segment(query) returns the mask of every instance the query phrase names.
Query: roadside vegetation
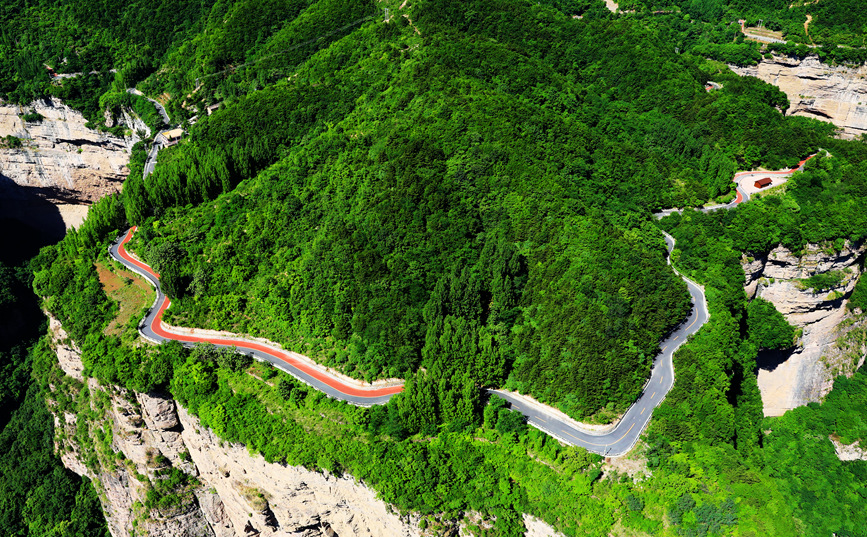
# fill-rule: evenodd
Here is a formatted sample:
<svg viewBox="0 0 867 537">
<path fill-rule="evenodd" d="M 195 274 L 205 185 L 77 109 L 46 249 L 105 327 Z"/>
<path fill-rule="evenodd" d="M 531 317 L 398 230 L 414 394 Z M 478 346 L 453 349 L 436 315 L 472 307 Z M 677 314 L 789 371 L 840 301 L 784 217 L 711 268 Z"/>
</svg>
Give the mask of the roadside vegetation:
<svg viewBox="0 0 867 537">
<path fill-rule="evenodd" d="M 117 314 L 104 329 L 108 335 L 120 336 L 126 329 L 132 329 L 136 334 L 138 324 L 146 309 L 153 304 L 155 292 L 151 286 L 133 272 L 116 267 L 111 267 L 104 262 L 98 261 L 94 266 L 103 289 L 109 298 L 117 302 L 118 306 Z"/>
<path fill-rule="evenodd" d="M 776 87 L 727 72 L 704 56 L 751 55 L 751 48 L 719 24 L 709 38 L 680 13 L 617 18 L 592 2 L 469 1 L 419 0 L 411 5 L 337 0 L 274 3 L 247 1 L 183 5 L 154 24 L 178 23 L 174 37 L 138 35 L 153 42 L 147 62 L 121 64 L 114 81 L 175 95 L 168 108 L 180 117 L 201 113 L 185 141 L 160 153 L 160 164 L 146 182 L 141 176 L 145 149 L 135 147 L 124 192 L 94 204 L 85 223 L 31 261 L 33 288 L 81 348 L 86 376 L 137 391 L 166 390 L 224 440 L 242 442 L 268 459 L 362 478 L 399 511 L 423 513 L 428 521 L 454 521 L 479 512 L 478 534 L 515 536 L 524 531 L 520 513 L 533 513 L 568 535 L 859 535 L 867 525 L 864 464 L 838 461 L 829 437 L 860 440 L 864 373 L 840 382 L 829 402 L 764 420 L 754 367 L 758 348 L 789 348 L 796 333 L 769 304 L 745 298 L 740 256 L 865 237 L 867 156 L 863 144 L 830 139 L 828 124 L 786 115 L 788 100 Z M 173 303 L 167 322 L 264 336 L 359 378 L 405 377 L 407 389 L 384 406 L 364 409 L 335 402 L 265 365 L 211 349 L 142 345 L 133 327 L 144 299 L 125 281 L 95 267 L 108 267 L 107 243 L 132 224 L 140 226 L 130 247 L 157 270 Z M 677 379 L 635 455 L 648 469 L 633 477 L 617 474 L 599 457 L 555 441 L 485 394 L 484 388 L 506 386 L 532 395 L 580 420 L 609 416 L 627 408 L 642 388 L 661 338 L 685 318 L 690 304 L 682 280 L 667 266 L 660 226 L 678 239 L 673 264 L 706 287 L 711 319 L 674 357 Z M 731 211 L 707 214 L 689 210 L 656 223 L 650 212 L 667 207 L 696 206 L 731 194 L 736 169 L 790 167 L 822 146 L 834 156 L 813 159 L 779 196 L 757 198 Z M 61 89 L 93 112 L 111 80 L 98 75 L 70 79 Z M 147 500 L 149 506 L 175 506 L 196 482 L 166 467 L 166 487 Z M 92 52 L 101 73 L 133 41 L 99 39 Z M 130 2 L 119 8 L 123 29 L 162 4 Z M 105 430 L 87 444 L 88 462 L 113 460 Z M 34 375 L 44 389 L 58 381 L 43 343 Z M 27 100 L 39 87 L 22 83 L 3 92 Z M 82 411 L 81 429 L 100 418 Z M 201 109 L 218 101 L 224 105 L 208 117 Z M 72 410 L 85 399 L 57 403 Z M 723 88 L 705 91 L 711 78 Z"/>
</svg>

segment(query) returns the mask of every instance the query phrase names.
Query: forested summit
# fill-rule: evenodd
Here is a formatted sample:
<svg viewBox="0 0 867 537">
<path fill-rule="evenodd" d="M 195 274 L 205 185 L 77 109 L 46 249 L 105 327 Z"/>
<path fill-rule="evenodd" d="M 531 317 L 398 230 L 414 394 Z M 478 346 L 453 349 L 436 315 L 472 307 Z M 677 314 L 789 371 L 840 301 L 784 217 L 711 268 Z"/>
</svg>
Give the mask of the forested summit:
<svg viewBox="0 0 867 537">
<path fill-rule="evenodd" d="M 415 431 L 455 417 L 457 397 L 481 386 L 506 386 L 527 392 L 578 417 L 626 408 L 638 394 L 663 335 L 685 317 L 690 305 L 682 283 L 665 265 L 663 242 L 649 215 L 650 210 L 731 196 L 733 171 L 760 164 L 780 168 L 815 150 L 829 127 L 803 118 L 784 118 L 787 100 L 774 86 L 724 73 L 700 57 L 677 53 L 663 36 L 634 21 L 591 8 L 579 20 L 547 5 L 508 1 L 381 3 L 326 0 L 274 11 L 270 26 L 250 36 L 267 4 L 250 0 L 215 7 L 199 20 L 202 32 L 164 55 L 164 64 L 138 86 L 173 95 L 169 109 L 180 115 L 200 114 L 186 142 L 161 153 L 158 170 L 145 181 L 140 175 L 142 153 L 136 153 L 123 195 L 124 213 L 105 225 L 119 227 L 122 220 L 139 225 L 138 250 L 158 268 L 173 301 L 169 322 L 262 335 L 364 379 L 416 376 L 402 404 L 431 410 L 408 428 Z M 118 374 L 110 358 L 96 370 L 110 380 Z M 711 76 L 724 85 L 711 93 L 703 87 Z M 201 112 L 211 103 L 222 105 L 212 116 Z M 50 270 L 68 271 L 59 261 Z"/>
<path fill-rule="evenodd" d="M 524 535 L 523 512 L 539 516 L 567 535 L 859 535 L 864 526 L 865 463 L 839 461 L 829 437 L 849 443 L 863 437 L 863 372 L 839 384 L 838 395 L 778 419 L 764 419 L 755 373 L 757 348 L 790 346 L 795 332 L 768 303 L 746 301 L 742 256 L 766 253 L 779 242 L 794 250 L 809 242 L 829 247 L 865 238 L 867 144 L 830 139 L 828 124 L 784 116 L 786 95 L 759 80 L 737 77 L 674 37 L 700 38 L 705 27 L 679 13 L 612 15 L 597 1 L 315 1 L 127 2 L 115 26 L 61 0 L 46 27 L 77 13 L 78 31 L 105 45 L 106 62 L 88 64 L 88 42 L 76 42 L 52 60 L 50 42 L 22 56 L 36 31 L 39 1 L 6 4 L 31 17 L 29 30 L 4 25 L 8 58 L 79 62 L 83 75 L 46 90 L 99 105 L 101 92 L 135 86 L 152 97 L 162 96 L 175 122 L 198 118 L 181 144 L 160 152 L 156 173 L 141 179 L 145 148 L 136 147 L 124 192 L 95 204 L 83 226 L 32 260 L 33 287 L 81 348 L 85 376 L 140 392 L 166 390 L 222 440 L 243 443 L 269 461 L 352 474 L 401 511 L 421 514 L 432 531 L 463 519 L 476 535 Z M 140 225 L 133 249 L 158 271 L 173 300 L 171 322 L 265 336 L 359 377 L 404 376 L 407 390 L 385 405 L 367 409 L 332 401 L 269 366 L 184 350 L 179 344 L 142 345 L 135 315 L 118 324 L 118 308 L 100 284 L 93 262 L 108 266 L 107 244 L 130 224 Z M 683 319 L 690 304 L 680 279 L 666 266 L 659 226 L 678 238 L 672 263 L 705 286 L 711 320 L 674 355 L 676 384 L 656 411 L 634 457 L 639 468 L 628 478 L 598 457 L 560 444 L 484 393 L 485 386 L 518 388 L 579 417 L 607 418 L 629 404 L 641 386 L 660 337 Z M 827 150 L 774 194 L 710 215 L 689 211 L 656 223 L 651 210 L 732 199 L 732 174 L 738 169 L 791 166 L 820 147 Z M 149 36 L 127 40 L 121 28 L 148 10 L 180 19 L 144 54 Z M 46 341 L 32 350 L 33 374 L 43 393 L 66 382 Z M 146 502 L 172 504 L 191 491 L 162 479 Z M 25 76 L 3 90 L 20 101 L 37 94 Z M 57 407 L 70 410 L 88 400 L 83 389 Z M 5 439 L 46 416 L 33 410 Z M 852 308 L 865 307 L 863 280 L 850 297 Z M 81 411 L 78 428 L 85 439 L 94 423 Z M 13 515 L 20 519 L 25 496 L 17 486 Z M 117 455 L 108 444 L 96 455 L 116 464 Z M 81 512 L 94 505 L 82 494 Z"/>
</svg>

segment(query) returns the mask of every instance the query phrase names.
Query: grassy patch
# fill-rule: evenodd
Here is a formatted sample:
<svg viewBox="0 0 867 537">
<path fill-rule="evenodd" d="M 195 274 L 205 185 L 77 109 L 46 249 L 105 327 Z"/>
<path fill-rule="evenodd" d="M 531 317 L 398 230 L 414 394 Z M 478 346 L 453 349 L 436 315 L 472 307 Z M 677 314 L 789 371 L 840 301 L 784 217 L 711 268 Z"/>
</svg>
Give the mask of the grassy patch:
<svg viewBox="0 0 867 537">
<path fill-rule="evenodd" d="M 788 180 L 787 182 L 774 186 L 769 187 L 758 192 L 753 195 L 757 198 L 768 197 L 782 197 L 786 192 L 788 184 Z"/>
<path fill-rule="evenodd" d="M 783 33 L 780 31 L 773 31 L 766 28 L 752 27 L 745 27 L 745 33 L 748 37 L 751 36 L 759 36 L 778 39 L 783 40 Z"/>
<path fill-rule="evenodd" d="M 813 289 L 814 294 L 826 291 L 841 286 L 846 278 L 846 272 L 839 270 L 832 270 L 822 273 L 816 274 L 808 278 L 798 281 L 798 287 L 802 290 Z"/>
<path fill-rule="evenodd" d="M 357 430 L 350 421 L 351 417 L 337 409 L 317 404 L 318 400 L 326 396 L 303 385 L 287 374 L 277 371 L 277 376 L 264 381 L 257 373 L 258 362 L 246 372 L 233 373 L 224 369 L 219 369 L 219 376 L 224 376 L 233 392 L 255 396 L 272 414 L 279 414 L 301 425 L 307 432 L 319 435 L 353 437 L 357 436 Z M 278 386 L 281 379 L 285 379 L 307 393 L 294 403 L 285 400 L 279 393 Z M 349 412 L 362 413 L 361 409 L 349 407 Z"/>
<path fill-rule="evenodd" d="M 119 304 L 118 313 L 105 329 L 104 334 L 112 336 L 120 336 L 133 317 L 153 303 L 154 297 L 154 290 L 142 279 L 130 271 L 111 267 L 98 260 L 95 265 L 100 283 L 108 296 Z"/>
</svg>

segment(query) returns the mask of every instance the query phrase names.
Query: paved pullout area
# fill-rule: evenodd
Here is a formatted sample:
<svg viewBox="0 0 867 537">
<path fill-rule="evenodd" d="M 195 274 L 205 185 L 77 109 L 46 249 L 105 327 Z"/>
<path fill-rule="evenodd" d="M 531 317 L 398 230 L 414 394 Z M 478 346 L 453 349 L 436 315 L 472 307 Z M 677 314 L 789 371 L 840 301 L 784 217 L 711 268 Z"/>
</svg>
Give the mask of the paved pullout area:
<svg viewBox="0 0 867 537">
<path fill-rule="evenodd" d="M 361 406 L 368 406 L 386 403 L 394 394 L 403 391 L 403 385 L 382 387 L 358 387 L 344 381 L 338 377 L 301 361 L 288 352 L 275 346 L 239 338 L 204 337 L 174 333 L 164 329 L 161 316 L 170 305 L 170 300 L 161 290 L 158 275 L 146 264 L 132 257 L 125 249 L 125 245 L 131 238 L 136 228 L 131 228 L 110 246 L 110 255 L 131 270 L 142 276 L 156 288 L 156 299 L 154 305 L 150 308 L 139 326 L 139 331 L 146 339 L 158 343 L 170 340 L 176 340 L 188 347 L 200 342 L 211 343 L 220 348 L 235 348 L 260 360 L 266 361 L 331 397 Z"/>
<path fill-rule="evenodd" d="M 775 171 L 749 171 L 736 173 L 733 180 L 736 184 L 736 197 L 730 202 L 726 204 L 714 205 L 703 207 L 696 209 L 705 213 L 722 209 L 726 210 L 734 208 L 737 205 L 749 201 L 751 194 L 759 193 L 763 189 L 759 189 L 754 186 L 755 181 L 766 177 L 772 179 L 772 183 L 764 188 L 765 189 L 781 185 L 785 183 L 796 171 L 802 171 L 807 161 L 815 157 L 816 153 L 799 162 L 797 167 Z M 667 209 L 653 214 L 657 218 L 661 218 L 676 212 L 680 213 L 684 209 Z"/>
<path fill-rule="evenodd" d="M 653 409 L 658 406 L 673 386 L 674 380 L 673 355 L 677 348 L 684 343 L 689 336 L 696 332 L 710 319 L 703 288 L 694 282 L 681 275 L 688 287 L 693 305 L 689 318 L 660 344 L 662 351 L 655 359 L 650 378 L 638 400 L 630 407 L 613 429 L 607 432 L 595 432 L 572 420 L 563 418 L 562 414 L 547 406 L 517 394 L 500 390 L 488 390 L 507 400 L 513 408 L 526 416 L 530 424 L 568 444 L 584 447 L 589 451 L 608 456 L 617 456 L 625 454 L 634 446 L 650 419 Z M 748 171 L 735 174 L 733 180 L 736 184 L 737 197 L 729 203 L 701 208 L 704 213 L 720 209 L 728 210 L 750 199 L 750 194 L 759 191 L 751 184 L 764 177 L 772 177 L 772 186 L 783 184 L 794 172 L 803 170 L 807 161 L 813 158 L 815 154 L 799 162 L 796 168 L 774 171 Z M 675 246 L 675 239 L 666 233 L 665 238 L 669 255 Z M 682 209 L 671 209 L 653 215 L 660 218 Z"/>
</svg>

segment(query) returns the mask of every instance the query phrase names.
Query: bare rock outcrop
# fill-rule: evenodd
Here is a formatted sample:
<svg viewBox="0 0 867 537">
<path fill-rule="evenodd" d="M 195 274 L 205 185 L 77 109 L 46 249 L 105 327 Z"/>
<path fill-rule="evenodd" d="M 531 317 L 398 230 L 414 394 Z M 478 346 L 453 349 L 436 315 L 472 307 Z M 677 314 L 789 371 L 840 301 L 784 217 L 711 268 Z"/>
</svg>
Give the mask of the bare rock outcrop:
<svg viewBox="0 0 867 537">
<path fill-rule="evenodd" d="M 855 442 L 851 444 L 843 444 L 841 440 L 832 435 L 829 439 L 835 447 L 835 451 L 839 460 L 844 461 L 863 460 L 867 460 L 867 449 L 861 447 L 860 442 Z"/>
<path fill-rule="evenodd" d="M 79 224 L 86 212 L 83 208 L 110 193 L 118 191 L 129 171 L 127 167 L 132 145 L 138 140 L 134 128 L 129 137 L 119 137 L 88 128 L 86 118 L 57 99 L 36 101 L 25 107 L 0 103 L 0 138 L 11 136 L 20 140 L 20 147 L 0 147 L 0 180 L 12 184 L 5 188 L 20 186 L 57 206 L 67 226 Z M 31 122 L 24 121 L 23 116 L 31 111 L 38 113 L 43 119 Z"/>
<path fill-rule="evenodd" d="M 763 59 L 758 65 L 748 67 L 728 66 L 736 73 L 742 76 L 753 76 L 777 86 L 786 93 L 790 102 L 789 114 L 810 117 L 830 122 L 840 128 L 843 137 L 853 138 L 867 131 L 867 65 L 856 68 L 841 66 L 831 66 L 821 63 L 817 56 L 809 56 L 801 60 L 776 54 L 770 59 Z"/>
<path fill-rule="evenodd" d="M 58 320 L 46 312 L 49 319 L 49 331 L 52 341 L 52 345 L 57 356 L 59 365 L 65 374 L 79 382 L 83 382 L 83 365 L 81 359 L 81 351 L 69 338 L 69 337 Z"/>
<path fill-rule="evenodd" d="M 526 529 L 527 527 L 526 537 L 563 537 L 562 533 L 556 531 L 550 526 L 543 521 L 535 517 L 525 514 L 523 518 Z"/>
<path fill-rule="evenodd" d="M 246 447 L 223 442 L 182 407 L 177 407 L 184 441 L 195 464 L 201 481 L 214 489 L 221 499 L 225 512 L 237 535 L 244 535 L 250 529 L 264 535 L 272 534 L 310 536 L 327 535 L 326 525 L 340 536 L 368 535 L 385 537 L 422 535 L 417 525 L 408 523 L 390 511 L 385 503 L 377 499 L 375 493 L 349 476 L 338 477 L 324 473 L 312 472 L 303 468 L 266 462 L 260 455 L 250 455 Z"/>
<path fill-rule="evenodd" d="M 229 537 L 234 533 L 214 531 L 210 523 L 225 518 L 219 501 L 213 501 L 202 491 L 191 491 L 189 486 L 171 492 L 174 496 L 171 502 L 158 502 L 149 506 L 149 494 L 169 474 L 165 472 L 175 466 L 191 476 L 195 471 L 194 465 L 183 460 L 180 454 L 185 449 L 179 432 L 165 429 L 168 424 L 177 423 L 173 400 L 157 394 L 137 394 L 120 388 L 100 386 L 94 379 L 88 379 L 86 383 L 70 379 L 64 386 L 52 386 L 52 397 L 57 398 L 61 390 L 80 396 L 82 388 L 86 388 L 88 411 L 103 415 L 100 419 L 84 421 L 86 428 L 80 427 L 80 416 L 67 410 L 60 410 L 55 400 L 49 400 L 49 406 L 55 414 L 55 448 L 65 466 L 77 474 L 90 478 L 96 486 L 110 532 L 116 537 L 130 537 L 134 535 L 196 537 L 204 536 Z M 82 371 L 80 352 L 73 345 L 65 360 L 72 371 Z"/>
<path fill-rule="evenodd" d="M 251 455 L 245 446 L 223 441 L 165 393 L 138 393 L 114 386 L 102 386 L 95 380 L 82 377 L 81 353 L 68 339 L 58 321 L 51 320 L 55 348 L 65 341 L 69 350 L 63 359 L 62 372 L 76 374 L 53 386 L 49 406 L 55 416 L 55 448 L 67 468 L 92 480 L 97 488 L 110 531 L 114 537 L 150 536 L 157 537 L 245 537 L 273 535 L 299 537 L 421 537 L 434 534 L 419 528 L 420 516 L 399 516 L 369 488 L 348 475 L 338 476 L 265 461 L 261 455 Z M 525 515 L 528 537 L 562 537 L 543 521 Z M 190 477 L 186 485 L 170 490 L 161 490 L 161 483 L 177 470 Z M 87 413 L 62 406 L 61 400 L 81 399 L 84 392 Z M 452 535 L 461 529 L 446 521 Z M 154 498 L 154 491 L 160 491 L 163 501 Z"/>
<path fill-rule="evenodd" d="M 840 374 L 850 374 L 863 364 L 865 347 L 862 343 L 848 341 L 847 337 L 857 334 L 864 322 L 849 315 L 845 305 L 861 273 L 860 261 L 867 247 L 863 244 L 852 244 L 847 242 L 839 249 L 818 245 L 808 245 L 797 255 L 780 246 L 776 248 L 766 257 L 744 257 L 741 262 L 746 274 L 745 288 L 749 297 L 759 296 L 773 303 L 791 324 L 802 329 L 799 345 L 784 361 L 771 369 L 759 369 L 758 382 L 762 395 L 765 415 L 780 415 L 787 410 L 815 401 L 819 401 L 833 388 L 833 378 Z M 833 287 L 819 291 L 810 287 L 806 281 L 815 274 L 835 274 Z"/>
</svg>

